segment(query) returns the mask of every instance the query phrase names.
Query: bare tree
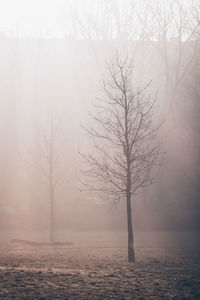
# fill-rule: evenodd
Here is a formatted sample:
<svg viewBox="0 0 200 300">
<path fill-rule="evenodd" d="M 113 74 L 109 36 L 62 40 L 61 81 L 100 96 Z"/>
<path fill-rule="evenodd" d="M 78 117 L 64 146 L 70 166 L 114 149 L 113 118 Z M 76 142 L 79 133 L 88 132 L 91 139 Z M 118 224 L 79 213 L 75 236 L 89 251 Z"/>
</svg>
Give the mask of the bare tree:
<svg viewBox="0 0 200 300">
<path fill-rule="evenodd" d="M 55 232 L 55 216 L 56 194 L 59 189 L 66 184 L 69 180 L 68 176 L 71 170 L 67 161 L 65 150 L 66 152 L 66 140 L 62 134 L 61 130 L 60 121 L 55 119 L 55 115 L 51 112 L 48 112 L 47 122 L 45 122 L 45 128 L 39 129 L 39 133 L 37 135 L 37 140 L 35 145 L 38 149 L 32 148 L 30 149 L 29 154 L 30 163 L 34 170 L 35 170 L 37 179 L 42 185 L 45 189 L 47 193 L 47 197 L 49 201 L 49 239 L 51 243 L 55 241 L 54 230 Z"/>
<path fill-rule="evenodd" d="M 99 99 L 95 107 L 97 110 L 96 114 L 91 116 L 92 125 L 88 127 L 84 127 L 92 141 L 94 148 L 92 152 L 81 153 L 84 162 L 86 162 L 85 167 L 82 171 L 85 178 L 84 182 L 89 190 L 108 194 L 115 203 L 122 199 L 126 199 L 127 209 L 128 243 L 128 262 L 135 262 L 133 231 L 132 221 L 131 204 L 133 196 L 136 192 L 151 183 L 153 179 L 152 172 L 154 166 L 159 164 L 160 147 L 156 140 L 158 129 L 155 125 L 153 119 L 156 100 L 156 97 L 145 96 L 145 92 L 149 85 L 148 84 L 142 88 L 133 89 L 131 80 L 132 78 L 133 67 L 132 62 L 128 58 L 122 59 L 117 55 L 115 60 L 107 63 L 108 74 L 109 76 L 108 80 L 102 81 L 103 98 Z"/>
<path fill-rule="evenodd" d="M 182 110 L 176 108 L 182 106 L 180 94 L 193 70 L 198 60 L 200 47 L 200 4 L 199 0 L 153 0 L 136 1 L 130 0 L 124 1 L 123 4 L 119 1 L 100 1 L 98 15 L 94 8 L 91 13 L 87 12 L 80 14 L 74 13 L 72 20 L 79 38 L 93 40 L 112 41 L 118 44 L 117 48 L 126 43 L 126 48 L 131 47 L 131 52 L 134 53 L 135 61 L 139 60 L 142 52 L 147 62 L 142 67 L 142 62 L 140 62 L 140 73 L 147 73 L 147 68 L 150 59 L 150 66 L 152 57 L 148 55 L 150 48 L 153 48 L 157 61 L 160 65 L 160 73 L 159 78 L 162 78 L 162 84 L 164 95 L 165 115 L 168 110 L 168 113 L 172 117 L 174 125 L 178 123 L 176 120 Z M 94 43 L 91 43 L 97 60 L 97 55 Z M 127 43 L 128 41 L 132 41 L 132 43 Z M 152 67 L 150 67 L 150 72 L 152 71 Z"/>
<path fill-rule="evenodd" d="M 151 15 L 154 32 L 151 38 L 157 41 L 154 45 L 163 65 L 165 97 L 165 103 L 169 104 L 170 111 L 173 115 L 175 110 L 175 105 L 178 105 L 177 99 L 179 99 L 178 94 L 184 86 L 194 69 L 199 57 L 200 41 L 199 37 L 200 33 L 200 4 L 198 0 L 187 1 L 183 0 L 163 0 L 165 1 L 156 0 L 158 1 L 152 2 L 147 13 Z M 181 112 L 180 109 L 175 111 Z"/>
</svg>

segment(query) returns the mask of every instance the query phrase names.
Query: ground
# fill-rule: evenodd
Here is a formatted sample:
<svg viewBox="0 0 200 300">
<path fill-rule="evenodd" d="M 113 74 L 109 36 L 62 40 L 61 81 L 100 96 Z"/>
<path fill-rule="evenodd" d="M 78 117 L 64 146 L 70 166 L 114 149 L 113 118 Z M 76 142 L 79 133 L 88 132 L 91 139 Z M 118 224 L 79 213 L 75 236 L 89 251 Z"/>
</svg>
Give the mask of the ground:
<svg viewBox="0 0 200 300">
<path fill-rule="evenodd" d="M 133 264 L 127 262 L 127 254 L 126 247 L 112 247 L 90 246 L 82 245 L 64 246 L 60 245 L 54 246 L 46 245 L 42 246 L 22 245 L 6 243 L 0 246 L 0 299 L 182 299 L 200 299 L 200 260 L 198 249 L 193 247 L 187 247 L 187 251 L 180 247 L 152 247 L 136 246 L 136 256 L 137 262 Z"/>
</svg>

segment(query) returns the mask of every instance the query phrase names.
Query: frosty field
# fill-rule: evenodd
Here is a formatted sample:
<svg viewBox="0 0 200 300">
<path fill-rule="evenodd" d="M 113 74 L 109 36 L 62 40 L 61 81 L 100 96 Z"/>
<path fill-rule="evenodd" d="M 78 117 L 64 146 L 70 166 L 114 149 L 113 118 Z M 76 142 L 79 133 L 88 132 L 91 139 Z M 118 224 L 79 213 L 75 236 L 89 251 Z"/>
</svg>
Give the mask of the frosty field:
<svg viewBox="0 0 200 300">
<path fill-rule="evenodd" d="M 46 233 L 1 232 L 0 261 L 0 299 L 196 299 L 200 299 L 200 273 L 199 232 L 190 232 L 172 233 L 168 232 L 150 233 L 136 233 L 136 264 L 127 263 L 126 238 L 126 233 L 102 232 L 79 233 L 67 232 L 57 232 L 57 240 L 74 241 L 74 246 L 34 246 L 9 243 L 11 238 L 22 238 L 37 241 L 43 241 L 47 238 Z"/>
</svg>

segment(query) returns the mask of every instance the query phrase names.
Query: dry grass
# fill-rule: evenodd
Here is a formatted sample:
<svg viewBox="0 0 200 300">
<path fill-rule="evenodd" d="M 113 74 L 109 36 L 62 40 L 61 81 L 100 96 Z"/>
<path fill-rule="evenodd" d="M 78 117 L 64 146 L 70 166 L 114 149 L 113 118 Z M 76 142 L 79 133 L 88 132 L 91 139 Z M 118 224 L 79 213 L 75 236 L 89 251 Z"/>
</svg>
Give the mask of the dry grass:
<svg viewBox="0 0 200 300">
<path fill-rule="evenodd" d="M 186 252 L 177 248 L 148 248 L 136 247 L 137 264 L 128 264 L 126 260 L 127 255 L 125 247 L 118 248 L 94 247 L 87 247 L 63 246 L 59 245 L 53 246 L 38 246 L 26 245 L 8 244 L 0 247 L 0 299 L 182 299 L 200 299 L 200 259 L 197 251 L 191 248 Z"/>
</svg>

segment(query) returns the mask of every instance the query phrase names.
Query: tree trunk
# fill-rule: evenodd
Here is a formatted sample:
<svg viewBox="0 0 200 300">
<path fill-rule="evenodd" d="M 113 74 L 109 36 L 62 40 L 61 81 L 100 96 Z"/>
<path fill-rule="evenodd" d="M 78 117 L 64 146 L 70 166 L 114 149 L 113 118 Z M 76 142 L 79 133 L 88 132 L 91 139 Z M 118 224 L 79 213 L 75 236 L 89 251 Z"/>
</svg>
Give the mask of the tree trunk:
<svg viewBox="0 0 200 300">
<path fill-rule="evenodd" d="M 52 189 L 50 192 L 50 242 L 54 242 L 54 194 Z"/>
<path fill-rule="evenodd" d="M 134 244 L 133 233 L 132 221 L 131 206 L 131 193 L 129 192 L 127 192 L 127 218 L 128 236 L 128 261 L 131 262 L 135 262 Z"/>
<path fill-rule="evenodd" d="M 52 140 L 53 142 L 52 133 L 52 123 L 51 125 L 51 136 L 49 150 L 50 151 L 49 156 L 49 185 L 50 209 L 50 242 L 54 243 L 54 193 L 53 176 L 53 147 Z"/>
</svg>

